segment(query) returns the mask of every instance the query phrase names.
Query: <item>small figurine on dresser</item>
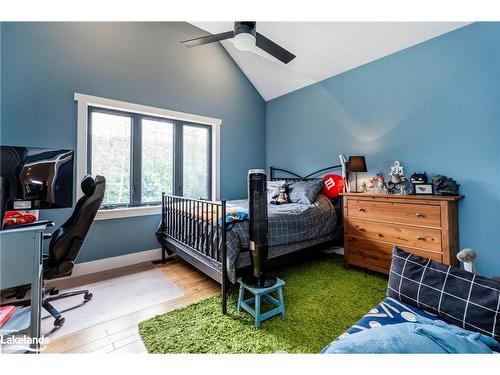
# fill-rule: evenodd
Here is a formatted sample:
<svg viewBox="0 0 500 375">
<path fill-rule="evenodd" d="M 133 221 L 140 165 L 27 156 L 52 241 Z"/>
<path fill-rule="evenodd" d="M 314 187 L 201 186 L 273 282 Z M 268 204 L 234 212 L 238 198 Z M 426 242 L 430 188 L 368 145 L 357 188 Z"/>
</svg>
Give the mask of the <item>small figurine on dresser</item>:
<svg viewBox="0 0 500 375">
<path fill-rule="evenodd" d="M 378 173 L 377 176 L 377 181 L 376 185 L 375 192 L 381 193 L 385 193 L 387 190 L 385 180 L 382 173 Z"/>
<path fill-rule="evenodd" d="M 435 192 L 440 195 L 458 195 L 460 185 L 453 179 L 441 175 L 437 175 L 432 178 L 432 184 L 433 182 Z"/>
<path fill-rule="evenodd" d="M 360 192 L 364 193 L 367 192 L 367 186 L 366 181 L 363 181 L 360 187 Z"/>
<path fill-rule="evenodd" d="M 388 193 L 396 195 L 409 195 L 413 193 L 413 185 L 408 181 L 404 175 L 404 169 L 399 161 L 395 161 L 392 167 L 391 167 L 389 175 L 391 176 L 391 180 L 387 185 L 387 189 Z"/>
<path fill-rule="evenodd" d="M 367 192 L 373 192 L 375 187 L 375 177 L 371 176 L 368 180 L 367 187 Z"/>
<path fill-rule="evenodd" d="M 413 173 L 415 174 L 411 175 L 410 180 L 413 184 L 427 184 L 427 175 L 424 171 L 423 173 Z"/>
</svg>

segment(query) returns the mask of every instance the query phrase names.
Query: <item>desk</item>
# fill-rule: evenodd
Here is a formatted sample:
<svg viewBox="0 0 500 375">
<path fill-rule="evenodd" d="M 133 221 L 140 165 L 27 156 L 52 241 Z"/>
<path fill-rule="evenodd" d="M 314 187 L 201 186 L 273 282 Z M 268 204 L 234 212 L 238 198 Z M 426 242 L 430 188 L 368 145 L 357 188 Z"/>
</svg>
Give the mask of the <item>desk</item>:
<svg viewBox="0 0 500 375">
<path fill-rule="evenodd" d="M 0 288 L 5 289 L 27 284 L 31 284 L 31 307 L 29 308 L 30 318 L 30 337 L 40 339 L 41 314 L 42 296 L 42 262 L 43 234 L 47 225 L 45 224 L 27 227 L 0 231 Z M 0 331 L 6 331 L 12 329 L 21 330 L 27 328 L 13 325 L 7 321 Z M 30 346 L 34 349 L 38 349 L 37 339 L 35 343 Z"/>
</svg>

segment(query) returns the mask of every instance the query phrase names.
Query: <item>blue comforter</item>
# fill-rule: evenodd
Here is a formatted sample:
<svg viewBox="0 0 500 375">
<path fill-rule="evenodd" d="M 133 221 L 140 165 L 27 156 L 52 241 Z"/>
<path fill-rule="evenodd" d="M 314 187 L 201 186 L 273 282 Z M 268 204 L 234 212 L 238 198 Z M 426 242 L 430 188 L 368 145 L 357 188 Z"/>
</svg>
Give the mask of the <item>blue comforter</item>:
<svg viewBox="0 0 500 375">
<path fill-rule="evenodd" d="M 493 338 L 469 331 L 447 323 L 439 319 L 439 317 L 431 313 L 403 303 L 388 296 L 338 338 L 324 348 L 320 353 L 483 353 L 500 352 L 500 346 Z"/>
<path fill-rule="evenodd" d="M 407 323 L 393 324 L 362 331 L 333 342 L 321 352 L 326 354 L 337 353 L 456 353 L 466 353 L 481 354 L 492 353 L 492 349 L 500 346 L 498 342 L 491 337 L 463 329 L 457 326 L 448 324 L 440 320 L 433 320 L 418 316 L 415 323 Z"/>
</svg>

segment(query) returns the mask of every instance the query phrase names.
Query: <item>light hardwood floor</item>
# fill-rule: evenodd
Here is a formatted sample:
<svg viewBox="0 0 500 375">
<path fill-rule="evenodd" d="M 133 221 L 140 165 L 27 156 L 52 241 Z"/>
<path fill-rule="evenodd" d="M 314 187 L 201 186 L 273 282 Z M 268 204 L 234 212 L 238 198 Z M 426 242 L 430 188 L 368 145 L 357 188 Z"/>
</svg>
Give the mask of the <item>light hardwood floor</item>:
<svg viewBox="0 0 500 375">
<path fill-rule="evenodd" d="M 165 264 L 154 265 L 159 269 L 184 293 L 181 297 L 140 310 L 90 327 L 53 340 L 43 353 L 145 353 L 146 350 L 138 333 L 138 323 L 153 316 L 182 307 L 220 293 L 220 286 L 215 282 L 185 262 L 180 259 L 175 258 Z M 84 286 L 104 279 L 108 279 L 114 275 L 122 275 L 126 268 L 72 278 L 65 282 L 60 282 L 57 286 L 61 289 L 74 287 L 76 285 Z M 64 324 L 71 324 L 69 320 Z"/>
</svg>

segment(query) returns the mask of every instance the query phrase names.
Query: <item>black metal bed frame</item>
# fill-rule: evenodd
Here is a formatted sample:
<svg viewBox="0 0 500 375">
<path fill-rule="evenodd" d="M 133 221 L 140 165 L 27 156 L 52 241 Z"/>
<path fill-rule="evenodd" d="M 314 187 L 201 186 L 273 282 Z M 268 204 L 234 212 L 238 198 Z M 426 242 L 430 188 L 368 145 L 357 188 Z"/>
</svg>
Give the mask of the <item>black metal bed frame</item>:
<svg viewBox="0 0 500 375">
<path fill-rule="evenodd" d="M 187 198 L 162 193 L 162 225 L 167 242 L 180 257 L 213 279 L 221 285 L 222 303 L 222 313 L 227 314 L 227 299 L 231 282 L 228 278 L 227 272 L 226 211 L 226 200 L 217 201 L 219 202 Z M 343 167 L 343 165 L 339 164 L 316 171 L 305 176 L 301 176 L 286 169 L 270 167 L 270 180 L 302 181 L 310 179 L 319 173 Z M 167 247 L 162 243 L 162 263 L 166 261 Z M 289 175 L 294 177 L 277 177 L 276 173 Z M 205 218 L 205 212 L 211 218 Z"/>
</svg>

